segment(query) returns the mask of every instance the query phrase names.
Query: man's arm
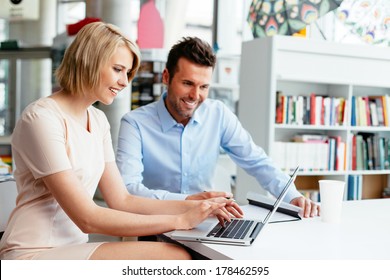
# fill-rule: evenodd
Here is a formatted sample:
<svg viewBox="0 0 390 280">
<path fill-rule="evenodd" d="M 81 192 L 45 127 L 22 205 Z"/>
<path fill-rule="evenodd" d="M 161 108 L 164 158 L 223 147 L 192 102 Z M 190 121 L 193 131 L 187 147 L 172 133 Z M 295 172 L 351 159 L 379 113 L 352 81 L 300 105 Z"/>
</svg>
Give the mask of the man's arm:
<svg viewBox="0 0 390 280">
<path fill-rule="evenodd" d="M 182 200 L 186 198 L 186 194 L 175 193 L 164 190 L 156 190 L 150 189 L 143 184 L 143 178 L 142 174 L 144 170 L 143 159 L 143 152 L 142 154 L 143 146 L 142 139 L 140 131 L 135 122 L 129 120 L 125 114 L 121 121 L 119 133 L 116 161 L 122 177 L 128 191 L 132 194 L 152 198 L 167 200 Z"/>
<path fill-rule="evenodd" d="M 244 169 L 249 174 L 256 178 L 260 185 L 276 197 L 278 196 L 288 180 L 289 180 L 289 176 L 280 170 L 262 148 L 256 145 L 253 141 L 250 135 L 243 127 L 235 115 L 226 109 L 224 121 L 225 131 L 221 144 L 224 149 L 238 166 Z M 319 214 L 320 209 L 318 205 L 312 201 L 302 196 L 295 186 L 290 189 L 285 198 L 285 201 L 302 208 L 305 217 L 314 216 Z"/>
</svg>

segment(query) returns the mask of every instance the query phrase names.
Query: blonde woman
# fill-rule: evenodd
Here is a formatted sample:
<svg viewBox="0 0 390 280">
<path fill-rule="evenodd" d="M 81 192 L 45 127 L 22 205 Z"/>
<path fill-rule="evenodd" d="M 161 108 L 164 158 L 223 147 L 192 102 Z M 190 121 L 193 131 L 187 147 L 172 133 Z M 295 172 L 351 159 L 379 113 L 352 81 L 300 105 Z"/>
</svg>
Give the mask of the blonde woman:
<svg viewBox="0 0 390 280">
<path fill-rule="evenodd" d="M 28 106 L 24 111 L 15 128 L 12 139 L 12 149 L 16 167 L 14 175 L 18 186 L 17 206 L 11 215 L 8 225 L 0 244 L 0 259 L 189 259 L 190 255 L 182 248 L 174 245 L 160 242 L 122 242 L 88 243 L 88 233 L 96 233 L 115 236 L 141 236 L 161 233 L 176 229 L 188 229 L 194 227 L 210 215 L 216 215 L 221 219 L 229 220 L 231 215 L 239 217 L 243 214 L 238 205 L 232 201 L 222 197 L 211 200 L 183 201 L 165 201 L 137 197 L 129 194 L 122 180 L 116 165 L 111 141 L 110 126 L 104 114 L 91 105 L 97 102 L 111 104 L 120 91 L 126 87 L 134 76 L 140 64 L 140 57 L 138 47 L 129 40 L 114 25 L 99 22 L 86 25 L 77 35 L 75 39 L 65 52 L 64 58 L 56 73 L 61 89 L 50 96 L 39 99 Z M 99 207 L 93 200 L 93 196 L 98 186 L 109 208 Z"/>
</svg>

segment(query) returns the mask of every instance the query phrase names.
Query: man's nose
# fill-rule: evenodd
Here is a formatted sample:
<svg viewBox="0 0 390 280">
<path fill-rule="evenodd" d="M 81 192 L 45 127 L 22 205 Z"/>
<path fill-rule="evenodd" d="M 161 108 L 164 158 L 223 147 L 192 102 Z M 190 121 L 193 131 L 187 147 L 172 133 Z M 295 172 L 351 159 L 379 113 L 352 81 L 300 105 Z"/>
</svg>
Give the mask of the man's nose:
<svg viewBox="0 0 390 280">
<path fill-rule="evenodd" d="M 191 99 L 195 100 L 199 99 L 200 93 L 200 89 L 197 87 L 195 87 L 191 90 L 190 95 Z"/>
</svg>

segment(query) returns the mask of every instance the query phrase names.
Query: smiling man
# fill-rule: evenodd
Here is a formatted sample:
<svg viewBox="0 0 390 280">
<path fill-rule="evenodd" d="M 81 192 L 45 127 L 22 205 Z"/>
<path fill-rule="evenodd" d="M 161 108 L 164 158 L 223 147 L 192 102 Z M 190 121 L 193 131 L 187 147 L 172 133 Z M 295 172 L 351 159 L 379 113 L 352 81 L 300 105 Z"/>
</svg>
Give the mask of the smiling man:
<svg viewBox="0 0 390 280">
<path fill-rule="evenodd" d="M 265 154 L 264 150 L 255 144 L 248 132 L 244 129 L 236 116 L 220 101 L 207 99 L 216 61 L 216 57 L 210 45 L 197 38 L 187 36 L 171 48 L 163 74 L 162 79 L 167 88 L 160 100 L 129 112 L 122 118 L 118 142 L 117 163 L 129 193 L 160 199 L 204 199 L 220 196 L 231 197 L 232 194 L 218 191 L 218 186 L 212 186 L 212 180 L 221 148 L 230 156 L 235 163 L 257 179 L 260 184 L 277 197 L 290 177 L 276 167 L 270 158 Z M 318 215 L 318 205 L 302 196 L 295 187 L 290 189 L 285 200 L 303 208 L 305 217 Z"/>
</svg>

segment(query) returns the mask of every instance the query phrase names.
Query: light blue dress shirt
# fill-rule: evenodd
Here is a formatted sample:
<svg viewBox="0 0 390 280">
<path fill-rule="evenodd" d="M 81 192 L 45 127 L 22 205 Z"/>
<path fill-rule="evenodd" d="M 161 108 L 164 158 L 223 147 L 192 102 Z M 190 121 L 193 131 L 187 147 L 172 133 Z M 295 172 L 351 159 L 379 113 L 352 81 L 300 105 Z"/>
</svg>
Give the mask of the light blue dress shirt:
<svg viewBox="0 0 390 280">
<path fill-rule="evenodd" d="M 237 165 L 256 178 L 260 185 L 277 197 L 288 180 L 289 176 L 276 167 L 272 161 L 266 154 L 263 149 L 256 145 L 249 134 L 242 126 L 235 114 L 219 100 L 206 99 L 196 111 L 186 127 L 176 122 L 167 110 L 164 103 L 166 92 L 159 101 L 141 107 L 129 112 L 122 117 L 119 134 L 117 156 L 117 163 L 127 188 L 130 193 L 142 196 L 163 199 L 183 199 L 190 194 L 211 190 L 213 174 L 216 167 L 221 147 Z M 289 202 L 300 194 L 294 186 L 287 194 L 285 200 Z"/>
</svg>

